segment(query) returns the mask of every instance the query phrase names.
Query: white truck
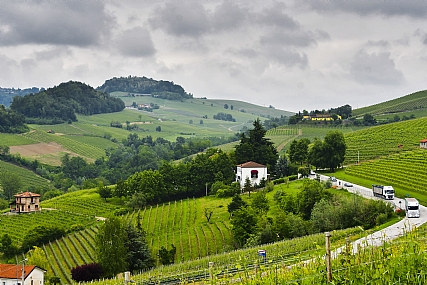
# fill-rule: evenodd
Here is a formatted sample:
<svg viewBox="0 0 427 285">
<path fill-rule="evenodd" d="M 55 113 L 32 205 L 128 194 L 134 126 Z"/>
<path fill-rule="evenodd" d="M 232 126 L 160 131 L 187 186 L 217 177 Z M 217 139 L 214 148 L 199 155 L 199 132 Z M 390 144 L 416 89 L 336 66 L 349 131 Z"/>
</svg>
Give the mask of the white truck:
<svg viewBox="0 0 427 285">
<path fill-rule="evenodd" d="M 372 185 L 372 188 L 374 196 L 383 198 L 384 199 L 389 200 L 393 200 L 394 198 L 394 188 L 391 186 L 376 185 Z"/>
<path fill-rule="evenodd" d="M 409 218 L 413 218 L 411 217 L 418 218 L 420 217 L 419 203 L 417 199 L 413 198 L 405 198 L 405 206 L 406 216 Z"/>
</svg>

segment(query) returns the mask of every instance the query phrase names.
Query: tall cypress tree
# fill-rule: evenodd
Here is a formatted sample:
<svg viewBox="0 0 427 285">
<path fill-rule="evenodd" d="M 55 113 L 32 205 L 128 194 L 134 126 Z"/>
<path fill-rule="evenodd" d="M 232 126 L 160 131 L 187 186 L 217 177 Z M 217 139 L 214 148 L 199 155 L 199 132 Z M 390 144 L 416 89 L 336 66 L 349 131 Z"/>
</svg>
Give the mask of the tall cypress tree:
<svg viewBox="0 0 427 285">
<path fill-rule="evenodd" d="M 254 128 L 249 131 L 248 137 L 243 133 L 241 136 L 241 140 L 239 144 L 235 147 L 236 149 L 235 153 L 236 161 L 239 164 L 249 161 L 253 161 L 267 166 L 271 172 L 278 158 L 278 153 L 273 143 L 267 138 L 265 138 L 266 131 L 260 121 L 258 117 L 253 124 Z"/>
</svg>

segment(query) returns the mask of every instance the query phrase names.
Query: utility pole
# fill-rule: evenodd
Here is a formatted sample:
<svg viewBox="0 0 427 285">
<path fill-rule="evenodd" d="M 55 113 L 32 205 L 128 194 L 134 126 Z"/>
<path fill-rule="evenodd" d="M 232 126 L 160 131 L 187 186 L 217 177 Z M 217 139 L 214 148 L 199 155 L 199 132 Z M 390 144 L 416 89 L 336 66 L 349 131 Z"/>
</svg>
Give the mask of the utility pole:
<svg viewBox="0 0 427 285">
<path fill-rule="evenodd" d="M 24 285 L 25 277 L 25 262 L 27 261 L 26 257 L 23 261 L 22 259 L 22 284 L 20 285 Z"/>
</svg>

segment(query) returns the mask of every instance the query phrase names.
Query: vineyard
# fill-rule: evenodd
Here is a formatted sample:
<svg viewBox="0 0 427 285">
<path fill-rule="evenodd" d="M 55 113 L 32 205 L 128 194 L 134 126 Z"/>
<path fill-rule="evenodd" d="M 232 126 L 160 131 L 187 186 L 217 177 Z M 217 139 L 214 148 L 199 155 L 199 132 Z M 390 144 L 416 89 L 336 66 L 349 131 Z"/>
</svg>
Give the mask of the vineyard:
<svg viewBox="0 0 427 285">
<path fill-rule="evenodd" d="M 180 283 L 192 283 L 191 279 L 209 281 L 209 262 L 214 264 L 212 272 L 215 277 L 216 281 L 221 282 L 244 273 L 247 270 L 254 271 L 254 265 L 261 265 L 261 267 L 277 266 L 284 267 L 290 266 L 304 260 L 308 260 L 320 256 L 324 251 L 324 245 L 325 239 L 324 234 L 316 234 L 265 245 L 258 247 L 235 250 L 227 253 L 212 255 L 204 258 L 173 264 L 169 266 L 160 266 L 150 271 L 138 273 L 131 278 L 139 284 L 157 284 L 170 282 L 172 281 Z M 350 240 L 354 240 L 359 238 L 364 234 L 359 227 L 345 230 L 334 231 L 331 240 L 332 248 L 337 248 L 345 244 L 346 237 Z M 93 282 L 94 285 L 103 284 L 107 285 L 119 284 L 122 280 L 111 279 L 98 282 Z M 259 249 L 266 250 L 266 264 L 258 255 Z"/>
<path fill-rule="evenodd" d="M 23 134 L 27 138 L 29 138 L 35 141 L 44 143 L 55 142 L 57 143 L 67 150 L 82 156 L 88 158 L 96 159 L 102 157 L 105 153 L 104 149 L 96 146 L 74 140 L 68 137 L 60 135 L 50 134 L 46 132 L 36 131 L 38 130 Z"/>
<path fill-rule="evenodd" d="M 60 277 L 62 284 L 69 284 L 73 282 L 71 278 L 71 269 L 79 265 L 88 264 L 95 262 L 95 254 L 94 241 L 97 230 L 97 227 L 91 227 L 82 231 L 76 232 L 43 246 L 43 249 L 47 257 L 49 264 L 48 270 L 52 275 Z"/>
<path fill-rule="evenodd" d="M 0 160 L 0 172 L 12 173 L 16 173 L 20 178 L 22 185 L 29 186 L 50 188 L 50 185 L 48 180 L 42 177 L 37 175 L 33 172 L 24 168 L 15 165 L 10 163 L 5 162 Z"/>
<path fill-rule="evenodd" d="M 427 151 L 423 150 L 415 150 L 413 151 L 403 152 L 385 157 L 380 159 L 361 163 L 360 165 L 356 165 L 345 168 L 345 173 L 349 175 L 366 179 L 374 180 L 380 183 L 393 185 L 395 188 L 408 191 L 415 192 L 425 195 L 427 194 Z"/>
<path fill-rule="evenodd" d="M 139 216 L 140 222 L 147 234 L 147 242 L 155 257 L 161 245 L 170 248 L 172 243 L 177 247 L 176 262 L 191 260 L 230 251 L 230 247 L 224 247 L 225 244 L 231 244 L 230 225 L 228 219 L 228 213 L 225 206 L 230 199 L 217 199 L 213 197 L 207 197 L 198 199 L 190 199 L 162 204 L 129 213 L 122 218 L 135 225 Z M 94 261 L 94 237 L 98 228 L 92 227 L 80 232 L 69 235 L 60 240 L 45 245 L 44 249 L 48 257 L 51 269 L 65 284 L 70 282 L 70 271 L 74 266 Z M 98 202 L 94 197 L 94 192 L 83 190 L 57 197 L 42 203 L 43 207 L 54 207 L 61 210 L 48 212 L 67 213 L 76 217 L 87 217 L 94 223 L 94 212 L 97 216 L 110 214 L 113 210 L 112 206 L 104 202 L 98 197 Z M 203 213 L 205 207 L 209 207 L 215 211 L 209 224 Z"/>
<path fill-rule="evenodd" d="M 353 116 L 362 116 L 366 114 L 376 115 L 390 113 L 394 113 L 410 111 L 427 108 L 427 91 L 424 90 L 407 95 L 396 99 L 384 102 L 370 106 L 362 108 L 354 109 L 352 113 Z"/>
<path fill-rule="evenodd" d="M 345 134 L 345 139 L 347 146 L 346 156 L 344 164 L 355 164 L 359 161 L 365 161 L 382 157 L 392 154 L 412 150 L 419 149 L 419 141 L 427 137 L 426 131 L 427 118 L 420 118 L 407 121 L 373 127 Z"/>
<path fill-rule="evenodd" d="M 228 218 L 227 205 L 230 199 L 219 199 L 212 197 L 206 197 L 197 199 L 189 199 L 177 201 L 146 208 L 138 212 L 134 212 L 125 217 L 127 220 L 136 225 L 138 216 L 147 234 L 147 241 L 149 246 L 153 253 L 157 253 L 161 246 L 168 248 L 173 244 L 177 247 L 176 260 L 181 261 L 195 259 L 222 252 L 229 251 L 229 248 L 223 246 L 231 244 L 230 224 Z M 209 223 L 204 215 L 204 208 L 208 208 L 214 211 Z"/>
<path fill-rule="evenodd" d="M 32 230 L 35 226 L 50 226 L 54 225 L 64 229 L 65 230 L 70 230 L 73 226 L 80 225 L 84 227 L 88 227 L 93 225 L 96 223 L 96 219 L 92 216 L 82 215 L 65 211 L 55 210 L 42 210 L 42 211 L 29 214 L 13 215 L 2 215 L 1 218 L 0 237 L 4 234 L 8 234 L 13 240 L 19 244 L 23 239 L 27 232 Z"/>
<path fill-rule="evenodd" d="M 44 208 L 52 208 L 67 212 L 94 217 L 96 216 L 103 217 L 108 217 L 114 214 L 114 211 L 123 207 L 110 203 L 106 203 L 99 195 L 96 189 L 91 189 L 89 190 L 83 190 L 72 192 L 67 193 L 62 195 L 42 202 L 41 205 Z"/>
<path fill-rule="evenodd" d="M 15 146 L 20 145 L 33 144 L 37 142 L 29 138 L 24 137 L 20 135 L 4 133 L 0 133 L 0 145 L 3 146 Z"/>
</svg>

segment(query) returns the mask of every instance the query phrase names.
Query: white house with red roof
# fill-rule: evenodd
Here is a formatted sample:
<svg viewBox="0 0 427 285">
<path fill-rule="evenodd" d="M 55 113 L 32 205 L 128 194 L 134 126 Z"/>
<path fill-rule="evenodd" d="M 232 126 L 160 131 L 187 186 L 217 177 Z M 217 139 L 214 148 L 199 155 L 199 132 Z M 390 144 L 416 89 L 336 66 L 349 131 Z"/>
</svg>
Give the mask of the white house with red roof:
<svg viewBox="0 0 427 285">
<path fill-rule="evenodd" d="M 32 265 L 28 265 L 22 266 L 23 265 L 5 264 L 0 264 L 0 285 L 44 285 L 44 275 L 46 271 L 36 266 Z"/>
<path fill-rule="evenodd" d="M 236 174 L 236 181 L 239 182 L 241 187 L 243 188 L 247 177 L 248 177 L 251 182 L 252 186 L 253 185 L 257 184 L 258 186 L 263 178 L 266 180 L 268 179 L 267 167 L 264 165 L 254 162 L 250 161 L 245 163 L 237 165 Z"/>
<path fill-rule="evenodd" d="M 422 139 L 424 140 L 420 140 L 420 148 L 427 148 L 427 139 Z"/>
<path fill-rule="evenodd" d="M 14 195 L 15 199 L 15 201 L 10 204 L 10 211 L 12 212 L 23 213 L 27 213 L 39 211 L 41 210 L 40 203 L 40 194 L 29 192 L 25 192 Z"/>
</svg>

